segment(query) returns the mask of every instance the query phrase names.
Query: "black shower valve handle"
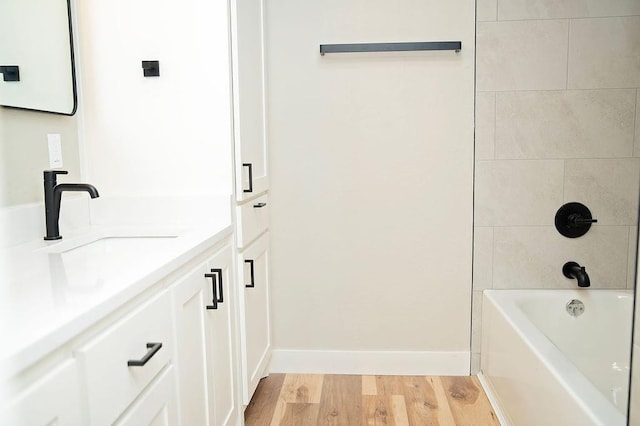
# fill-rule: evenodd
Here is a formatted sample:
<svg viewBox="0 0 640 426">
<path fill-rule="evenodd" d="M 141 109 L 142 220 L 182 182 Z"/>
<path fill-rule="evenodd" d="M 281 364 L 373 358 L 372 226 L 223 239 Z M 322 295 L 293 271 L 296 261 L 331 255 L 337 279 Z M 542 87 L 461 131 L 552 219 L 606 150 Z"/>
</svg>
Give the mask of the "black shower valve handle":
<svg viewBox="0 0 640 426">
<path fill-rule="evenodd" d="M 582 217 L 580 214 L 573 214 L 568 217 L 568 225 L 574 227 L 584 226 L 588 224 L 597 223 L 598 221 L 597 219 L 591 218 L 592 219 Z"/>
<path fill-rule="evenodd" d="M 556 213 L 554 221 L 556 228 L 561 235 L 570 238 L 577 238 L 586 234 L 590 229 L 593 224 L 599 222 L 593 218 L 590 210 L 584 204 L 577 202 L 569 202 L 560 207 Z"/>
</svg>

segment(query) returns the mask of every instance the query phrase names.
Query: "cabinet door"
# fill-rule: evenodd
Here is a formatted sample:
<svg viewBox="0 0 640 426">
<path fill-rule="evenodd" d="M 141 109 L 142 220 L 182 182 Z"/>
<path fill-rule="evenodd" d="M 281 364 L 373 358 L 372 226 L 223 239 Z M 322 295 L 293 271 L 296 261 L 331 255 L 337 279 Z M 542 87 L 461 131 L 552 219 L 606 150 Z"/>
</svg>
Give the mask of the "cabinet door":
<svg viewBox="0 0 640 426">
<path fill-rule="evenodd" d="M 233 72 L 234 129 L 236 170 L 236 196 L 238 201 L 246 200 L 268 189 L 267 141 L 266 137 L 265 112 L 264 36 L 264 7 L 263 0 L 233 0 L 232 5 L 232 50 Z"/>
<path fill-rule="evenodd" d="M 172 292 L 176 326 L 177 358 L 179 385 L 180 416 L 183 425 L 206 425 L 211 424 L 209 420 L 209 388 L 207 384 L 208 359 L 205 337 L 207 327 L 206 318 L 206 307 L 211 301 L 211 286 L 203 275 L 207 272 L 206 264 L 202 263 L 175 285 Z"/>
<path fill-rule="evenodd" d="M 220 425 L 234 424 L 239 415 L 236 381 L 238 370 L 236 361 L 235 344 L 236 334 L 233 286 L 231 271 L 232 248 L 228 245 L 206 262 L 196 267 L 173 287 L 173 300 L 176 320 L 178 372 L 180 395 L 180 415 L 183 425 Z"/>
<path fill-rule="evenodd" d="M 241 338 L 243 358 L 244 401 L 247 405 L 259 381 L 263 377 L 271 355 L 270 315 L 269 276 L 269 237 L 267 232 L 240 254 L 240 284 L 243 288 L 243 296 L 241 300 L 242 323 L 241 332 Z"/>
<path fill-rule="evenodd" d="M 68 360 L 62 364 L 12 399 L 0 412 L 0 424 L 17 426 L 74 425 L 82 425 L 86 423 L 82 415 L 80 399 L 80 390 L 78 366 L 74 360 Z"/>
<path fill-rule="evenodd" d="M 238 397 L 237 379 L 239 372 L 236 353 L 236 343 L 237 339 L 236 326 L 236 296 L 232 270 L 232 246 L 227 246 L 208 262 L 209 273 L 214 275 L 212 281 L 216 285 L 217 309 L 207 309 L 207 319 L 209 326 L 207 330 L 207 347 L 210 352 L 213 369 L 209 369 L 207 377 L 212 389 L 214 410 L 212 418 L 215 426 L 235 425 L 240 412 Z"/>
<path fill-rule="evenodd" d="M 177 407 L 177 402 L 175 390 L 175 372 L 173 366 L 168 366 L 150 385 L 123 415 L 119 420 L 113 423 L 118 426 L 136 426 L 140 425 L 159 426 L 170 426 L 178 424 Z"/>
</svg>

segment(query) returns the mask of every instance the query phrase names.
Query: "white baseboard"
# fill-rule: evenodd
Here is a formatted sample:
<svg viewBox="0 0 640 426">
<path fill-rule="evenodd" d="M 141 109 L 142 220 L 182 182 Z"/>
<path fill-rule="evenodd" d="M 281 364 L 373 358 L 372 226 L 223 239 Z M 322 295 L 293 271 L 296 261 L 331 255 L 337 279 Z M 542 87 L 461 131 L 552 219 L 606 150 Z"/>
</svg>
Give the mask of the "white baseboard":
<svg viewBox="0 0 640 426">
<path fill-rule="evenodd" d="M 465 351 L 453 352 L 373 351 L 326 351 L 304 350 L 273 350 L 269 371 L 273 373 L 337 374 L 380 375 L 451 375 L 458 376 L 469 375 L 470 363 L 470 353 Z"/>
</svg>

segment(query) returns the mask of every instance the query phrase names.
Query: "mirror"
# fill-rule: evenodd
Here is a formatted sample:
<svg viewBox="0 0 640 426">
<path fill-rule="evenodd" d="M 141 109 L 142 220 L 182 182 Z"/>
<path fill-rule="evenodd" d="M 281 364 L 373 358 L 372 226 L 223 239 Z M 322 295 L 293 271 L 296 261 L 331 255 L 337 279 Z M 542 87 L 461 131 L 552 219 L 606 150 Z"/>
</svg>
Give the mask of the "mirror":
<svg viewBox="0 0 640 426">
<path fill-rule="evenodd" d="M 0 106 L 71 115 L 75 114 L 77 103 L 70 11 L 70 0 L 3 0 L 0 5 Z"/>
</svg>

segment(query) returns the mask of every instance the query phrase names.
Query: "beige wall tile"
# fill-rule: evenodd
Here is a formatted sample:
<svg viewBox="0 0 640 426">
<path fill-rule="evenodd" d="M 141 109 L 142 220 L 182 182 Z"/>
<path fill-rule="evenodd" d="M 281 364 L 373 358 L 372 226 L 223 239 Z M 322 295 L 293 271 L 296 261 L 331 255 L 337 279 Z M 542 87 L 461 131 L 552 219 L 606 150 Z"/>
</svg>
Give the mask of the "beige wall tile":
<svg viewBox="0 0 640 426">
<path fill-rule="evenodd" d="M 492 288 L 493 247 L 493 227 L 474 227 L 474 245 L 473 268 L 473 287 L 474 291 Z"/>
<path fill-rule="evenodd" d="M 477 66 L 476 79 L 478 91 L 532 90 L 561 89 L 566 88 L 568 20 L 547 20 L 543 21 L 494 22 L 478 22 L 477 27 Z"/>
<path fill-rule="evenodd" d="M 503 159 L 520 158 L 553 158 L 626 157 L 632 155 L 636 97 L 635 90 L 624 89 L 618 90 L 601 90 L 550 91 L 530 92 L 501 92 L 496 94 L 495 157 Z"/>
<path fill-rule="evenodd" d="M 637 258 L 637 248 L 638 226 L 630 226 L 629 229 L 629 253 L 628 260 L 627 283 L 627 289 L 634 289 L 636 284 L 636 278 L 637 270 L 636 272 Z"/>
<path fill-rule="evenodd" d="M 595 227 L 583 237 L 573 239 L 562 237 L 552 225 L 547 227 L 512 227 L 496 228 L 494 236 L 494 288 L 577 288 L 577 281 L 563 277 L 561 270 L 566 261 L 575 261 L 585 267 L 590 277 L 592 288 L 626 288 L 628 241 L 628 227 L 608 226 Z"/>
<path fill-rule="evenodd" d="M 476 94 L 476 113 L 475 136 L 475 156 L 476 160 L 485 160 L 494 158 L 495 131 L 495 105 L 496 94 L 493 92 L 480 92 Z"/>
<path fill-rule="evenodd" d="M 541 225 L 551 225 L 556 211 L 562 204 L 562 193 L 564 169 L 564 160 L 505 160 L 503 161 L 477 161 L 476 168 L 475 210 L 475 226 Z"/>
<path fill-rule="evenodd" d="M 595 17 L 610 16 L 623 16 L 636 15 L 640 14 L 640 3 L 636 0 L 564 0 L 560 1 L 556 0 L 509 0 L 499 2 L 498 15 L 498 19 L 505 20 L 544 19 Z"/>
<path fill-rule="evenodd" d="M 496 21 L 497 17 L 497 7 L 498 0 L 476 0 L 476 18 L 477 22 L 490 21 Z"/>
<path fill-rule="evenodd" d="M 626 17 L 585 19 L 572 20 L 570 27 L 569 50 L 568 88 L 628 88 L 640 86 L 640 16 Z"/>
<path fill-rule="evenodd" d="M 640 177 L 640 158 L 629 158 L 625 159 L 593 159 L 567 160 L 565 164 L 565 179 L 564 202 L 576 201 L 585 204 L 591 211 L 594 217 L 599 221 L 597 226 L 606 225 L 636 225 L 638 215 L 638 200 Z"/>
</svg>

